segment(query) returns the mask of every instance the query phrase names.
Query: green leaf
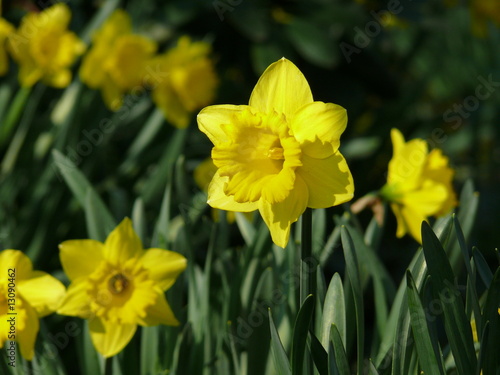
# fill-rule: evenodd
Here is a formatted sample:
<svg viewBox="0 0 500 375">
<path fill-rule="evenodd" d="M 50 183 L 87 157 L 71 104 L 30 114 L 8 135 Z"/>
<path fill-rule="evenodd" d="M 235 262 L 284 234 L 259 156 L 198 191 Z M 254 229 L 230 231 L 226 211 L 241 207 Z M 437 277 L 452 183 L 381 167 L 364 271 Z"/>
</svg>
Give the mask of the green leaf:
<svg viewBox="0 0 500 375">
<path fill-rule="evenodd" d="M 335 324 L 344 343 L 346 342 L 346 321 L 345 300 L 344 291 L 341 278 L 339 274 L 335 273 L 332 278 L 329 285 L 325 299 L 325 302 L 323 308 L 323 317 L 321 325 L 321 334 L 320 338 L 323 346 L 327 351 L 330 341 L 330 333 L 332 324 Z"/>
<path fill-rule="evenodd" d="M 487 338 L 484 343 L 481 343 L 481 348 L 483 359 L 483 375 L 497 375 L 500 368 L 500 357 L 498 354 L 498 348 L 500 348 L 500 315 L 498 311 L 500 299 L 500 268 L 498 268 L 488 289 L 486 301 L 483 312 L 483 320 L 488 326 L 489 333 Z"/>
<path fill-rule="evenodd" d="M 141 375 L 153 374 L 157 372 L 158 357 L 159 335 L 159 326 L 154 326 L 152 327 L 142 327 L 141 330 L 140 358 L 140 367 Z"/>
<path fill-rule="evenodd" d="M 116 224 L 98 196 L 93 189 L 88 189 L 86 194 L 85 215 L 88 234 L 90 238 L 103 242 L 105 241 L 109 233 L 115 228 Z"/>
<path fill-rule="evenodd" d="M 315 302 L 314 295 L 308 295 L 304 301 L 297 315 L 294 327 L 292 345 L 291 362 L 292 374 L 302 374 L 303 365 L 308 333 L 310 325 Z"/>
<path fill-rule="evenodd" d="M 356 320 L 357 346 L 357 371 L 358 375 L 363 373 L 364 336 L 364 312 L 362 291 L 359 273 L 359 268 L 355 248 L 350 234 L 348 230 L 345 226 L 341 226 L 341 237 L 344 250 L 344 255 L 346 263 L 346 273 L 350 281 L 354 299 Z"/>
<path fill-rule="evenodd" d="M 465 313 L 463 304 L 460 297 L 460 293 L 454 283 L 455 279 L 452 269 L 445 252 L 440 242 L 428 224 L 425 222 L 422 223 L 422 231 L 423 249 L 429 274 L 430 275 L 434 294 L 439 297 L 443 309 L 445 329 L 457 368 L 459 374 L 473 374 L 477 364 L 470 325 Z"/>
<path fill-rule="evenodd" d="M 343 342 L 338 329 L 336 325 L 332 324 L 330 333 L 330 337 L 332 345 L 332 349 L 329 353 L 329 357 L 330 363 L 334 362 L 334 366 L 335 372 L 330 366 L 330 373 L 332 374 L 337 372 L 340 375 L 349 375 L 350 373 L 349 366 L 345 350 L 345 344 Z"/>
<path fill-rule="evenodd" d="M 273 321 L 270 309 L 268 311 L 269 315 L 269 319 L 271 336 L 271 356 L 272 356 L 275 368 L 278 374 L 283 375 L 291 375 L 292 373 L 290 367 L 289 361 L 280 339 L 277 331 Z"/>
<path fill-rule="evenodd" d="M 286 25 L 286 32 L 290 41 L 302 56 L 310 62 L 325 68 L 331 68 L 338 63 L 339 57 L 338 48 L 334 48 L 334 43 L 329 37 L 325 30 L 320 29 L 315 23 L 301 18 L 295 17 L 290 24 Z"/>
<path fill-rule="evenodd" d="M 310 334 L 311 342 L 311 350 L 310 350 L 313 361 L 320 375 L 329 375 L 328 360 L 328 355 L 324 348 L 318 339 L 314 334 Z"/>
<path fill-rule="evenodd" d="M 426 320 L 427 320 L 419 295 L 417 288 L 410 272 L 408 270 L 406 274 L 407 280 L 407 292 L 408 304 L 411 321 L 411 325 L 419 362 L 422 369 L 425 374 L 444 374 L 444 368 L 439 353 L 434 352 L 434 350 Z"/>
<path fill-rule="evenodd" d="M 484 283 L 487 288 L 490 286 L 493 279 L 493 275 L 488 264 L 480 251 L 475 247 L 473 247 L 473 258 L 480 276 Z"/>
</svg>

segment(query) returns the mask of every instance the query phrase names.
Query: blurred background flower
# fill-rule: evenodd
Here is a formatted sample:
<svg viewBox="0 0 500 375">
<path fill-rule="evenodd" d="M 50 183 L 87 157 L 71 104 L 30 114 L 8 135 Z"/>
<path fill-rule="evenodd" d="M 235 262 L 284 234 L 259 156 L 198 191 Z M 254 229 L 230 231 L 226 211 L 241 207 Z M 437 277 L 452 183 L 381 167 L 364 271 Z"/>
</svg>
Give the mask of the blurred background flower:
<svg viewBox="0 0 500 375">
<path fill-rule="evenodd" d="M 40 80 L 50 86 L 61 88 L 68 86 L 72 79 L 71 66 L 75 61 L 85 50 L 85 46 L 75 33 L 68 31 L 71 14 L 69 7 L 63 3 L 58 3 L 38 13 L 29 13 L 24 16 L 19 27 L 16 32 L 9 34 L 8 45 L 10 53 L 20 66 L 19 71 L 19 80 L 22 86 L 30 87 Z"/>
</svg>

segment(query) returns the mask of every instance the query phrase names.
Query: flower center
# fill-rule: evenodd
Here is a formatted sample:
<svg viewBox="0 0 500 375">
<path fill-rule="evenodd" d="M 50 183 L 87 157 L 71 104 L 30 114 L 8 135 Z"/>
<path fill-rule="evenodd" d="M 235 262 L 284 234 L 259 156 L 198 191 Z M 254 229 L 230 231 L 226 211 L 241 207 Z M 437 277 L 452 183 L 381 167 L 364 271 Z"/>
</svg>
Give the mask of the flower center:
<svg viewBox="0 0 500 375">
<path fill-rule="evenodd" d="M 108 282 L 108 288 L 111 293 L 115 294 L 119 294 L 125 291 L 129 284 L 129 280 L 121 273 L 117 273 L 110 278 Z"/>
<path fill-rule="evenodd" d="M 224 187 L 225 194 L 234 197 L 235 201 L 240 203 L 255 202 L 262 198 L 270 203 L 282 202 L 293 188 L 295 180 L 295 168 L 302 166 L 300 145 L 290 133 L 288 124 L 284 116 L 276 113 L 268 114 L 254 113 L 247 109 L 236 115 L 233 123 L 220 125 L 231 141 L 217 146 L 212 151 L 212 156 L 214 163 L 219 169 L 219 176 L 229 178 Z"/>
<path fill-rule="evenodd" d="M 274 160 L 284 160 L 284 151 L 282 147 L 274 147 L 270 149 L 267 154 L 267 157 Z"/>
</svg>

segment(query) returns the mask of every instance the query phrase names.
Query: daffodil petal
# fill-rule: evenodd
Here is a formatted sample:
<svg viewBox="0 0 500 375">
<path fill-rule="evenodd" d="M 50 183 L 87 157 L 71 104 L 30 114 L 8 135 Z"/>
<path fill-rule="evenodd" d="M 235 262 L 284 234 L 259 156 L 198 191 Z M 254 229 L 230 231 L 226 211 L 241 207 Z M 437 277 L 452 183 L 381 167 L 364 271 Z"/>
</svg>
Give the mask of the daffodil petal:
<svg viewBox="0 0 500 375">
<path fill-rule="evenodd" d="M 123 103 L 123 94 L 119 87 L 108 77 L 106 76 L 104 79 L 102 87 L 102 93 L 103 99 L 106 105 L 109 109 L 113 111 L 117 111 L 121 107 Z"/>
<path fill-rule="evenodd" d="M 281 202 L 273 204 L 263 200 L 259 200 L 259 210 L 270 231 L 273 242 L 279 246 L 285 248 L 289 238 L 291 224 L 297 221 L 299 217 L 305 210 L 308 204 L 309 196 L 307 185 L 298 174 L 295 180 L 295 185 L 293 189 L 285 200 Z"/>
<path fill-rule="evenodd" d="M 25 313 L 25 324 L 23 329 L 16 332 L 16 339 L 18 343 L 20 348 L 21 354 L 24 358 L 28 360 L 32 360 L 35 353 L 34 348 L 37 334 L 39 330 L 39 320 L 35 311 L 28 303 L 23 303 L 23 309 Z"/>
<path fill-rule="evenodd" d="M 32 265 L 31 261 L 25 254 L 18 250 L 8 249 L 0 252 L 0 282 L 4 284 L 8 284 L 9 274 L 13 273 L 8 269 L 15 269 L 15 276 L 17 281 L 24 279 L 29 278 L 31 274 L 32 270 Z"/>
<path fill-rule="evenodd" d="M 63 315 L 74 316 L 84 318 L 89 318 L 90 314 L 90 303 L 89 296 L 87 292 L 88 288 L 88 284 L 86 280 L 82 281 L 76 281 L 72 282 L 67 291 L 57 311 L 58 314 Z"/>
<path fill-rule="evenodd" d="M 242 105 L 215 105 L 203 108 L 197 116 L 197 120 L 200 131 L 206 134 L 211 141 L 215 146 L 223 144 L 231 141 L 221 125 L 238 124 L 238 119 L 242 111 L 249 108 L 248 106 Z"/>
<path fill-rule="evenodd" d="M 331 155 L 338 150 L 340 143 L 340 137 L 347 125 L 347 113 L 344 108 L 336 104 L 319 102 L 313 102 L 302 107 L 296 112 L 291 121 L 291 128 L 295 138 L 301 145 L 302 152 L 314 158 L 325 158 Z"/>
<path fill-rule="evenodd" d="M 396 149 L 400 149 L 394 155 L 389 163 L 388 180 L 388 185 L 397 185 L 400 192 L 412 190 L 418 187 L 421 180 L 421 174 L 425 166 L 428 151 L 428 147 L 426 141 L 422 139 L 414 139 L 401 146 L 397 146 L 398 141 L 396 137 Z"/>
<path fill-rule="evenodd" d="M 131 340 L 137 328 L 137 324 L 120 324 L 108 322 L 97 318 L 95 318 L 89 321 L 89 326 L 91 338 L 96 350 L 106 358 L 113 356 L 120 352 Z"/>
<path fill-rule="evenodd" d="M 393 155 L 398 155 L 404 147 L 405 143 L 405 140 L 403 135 L 398 129 L 394 128 L 393 127 L 390 134 L 393 147 Z"/>
<path fill-rule="evenodd" d="M 180 273 L 185 270 L 187 263 L 186 258 L 180 254 L 175 252 L 156 248 L 152 248 L 145 251 L 144 255 L 140 259 L 143 267 L 148 270 L 150 278 L 154 280 L 160 288 L 164 291 L 171 287 Z"/>
<path fill-rule="evenodd" d="M 92 273 L 98 266 L 103 259 L 104 255 L 104 245 L 98 241 L 90 239 L 84 240 L 71 240 L 65 241 L 59 245 L 61 262 L 64 271 L 71 281 L 81 277 L 85 277 Z"/>
<path fill-rule="evenodd" d="M 422 243 L 421 232 L 421 226 L 423 221 L 427 221 L 425 216 L 416 211 L 409 207 L 392 204 L 391 206 L 396 216 L 397 220 L 397 237 L 401 237 L 408 233 L 416 240 L 421 244 Z"/>
<path fill-rule="evenodd" d="M 47 75 L 47 76 L 44 80 L 45 83 L 50 86 L 57 88 L 63 88 L 68 86 L 71 81 L 72 77 L 71 71 L 66 69 L 62 70 L 60 70 L 51 75 Z"/>
<path fill-rule="evenodd" d="M 289 60 L 283 58 L 278 61 L 270 65 L 261 76 L 252 92 L 249 102 L 250 106 L 263 113 L 272 113 L 273 111 L 284 114 L 287 118 L 291 118 L 302 106 L 313 102 L 313 97 L 308 82 L 300 70 Z"/>
<path fill-rule="evenodd" d="M 325 208 L 344 203 L 352 199 L 354 192 L 354 185 L 352 176 L 345 159 L 341 153 L 338 151 L 329 157 L 324 159 L 316 159 L 303 154 L 302 158 L 303 166 L 296 171 L 306 184 L 309 192 L 309 201 L 307 206 L 313 208 Z"/>
<path fill-rule="evenodd" d="M 188 127 L 190 118 L 190 113 L 183 105 L 178 96 L 173 90 L 171 86 L 168 82 L 164 81 L 159 84 L 154 90 L 152 94 L 152 97 L 157 106 L 161 109 L 166 119 L 178 128 L 184 128 Z"/>
<path fill-rule="evenodd" d="M 129 218 L 125 218 L 110 234 L 107 238 L 104 245 L 104 257 L 112 264 L 116 265 L 123 264 L 131 258 L 142 256 L 143 249 L 141 241 L 133 228 L 131 220 Z"/>
<path fill-rule="evenodd" d="M 173 312 L 168 303 L 163 293 L 159 295 L 154 305 L 150 305 L 147 309 L 147 314 L 145 318 L 139 319 L 139 324 L 143 326 L 152 326 L 162 324 L 172 326 L 178 326 L 180 323 L 175 317 Z"/>
<path fill-rule="evenodd" d="M 224 192 L 224 186 L 228 181 L 230 177 L 221 177 L 218 172 L 216 172 L 209 186 L 208 191 L 208 204 L 212 207 L 228 211 L 247 212 L 255 211 L 259 207 L 258 202 L 254 202 L 240 203 L 236 202 L 232 196 L 227 196 Z"/>
<path fill-rule="evenodd" d="M 426 217 L 435 215 L 440 211 L 443 204 L 447 198 L 447 188 L 442 184 L 434 183 L 430 183 L 426 186 L 422 187 L 422 189 L 408 192 L 398 201 L 405 206 L 410 207 L 413 212 L 418 212 L 420 216 Z"/>
<path fill-rule="evenodd" d="M 48 315 L 56 310 L 65 294 L 65 287 L 60 281 L 43 271 L 33 271 L 29 279 L 20 280 L 17 285 L 18 291 L 23 297 L 35 310 L 38 316 L 41 317 Z"/>
</svg>

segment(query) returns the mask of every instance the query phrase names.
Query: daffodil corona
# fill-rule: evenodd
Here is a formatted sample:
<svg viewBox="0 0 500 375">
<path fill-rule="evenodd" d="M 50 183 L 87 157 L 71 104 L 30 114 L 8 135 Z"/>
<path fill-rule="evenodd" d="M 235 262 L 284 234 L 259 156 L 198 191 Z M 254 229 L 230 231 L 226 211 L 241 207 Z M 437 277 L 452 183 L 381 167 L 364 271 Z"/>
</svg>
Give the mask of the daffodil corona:
<svg viewBox="0 0 500 375">
<path fill-rule="evenodd" d="M 85 52 L 85 45 L 74 33 L 67 30 L 71 17 L 71 11 L 65 3 L 58 3 L 39 13 L 29 13 L 23 17 L 19 29 L 8 36 L 8 44 L 11 55 L 19 63 L 19 80 L 22 86 L 30 87 L 40 80 L 50 86 L 61 88 L 68 86 L 72 78 L 70 68 L 78 56 Z"/>
<path fill-rule="evenodd" d="M 71 281 L 66 297 L 57 313 L 88 319 L 91 337 L 95 348 L 105 357 L 113 356 L 122 350 L 132 338 L 138 325 L 149 326 L 161 324 L 172 325 L 179 324 L 167 302 L 164 292 L 172 286 L 178 276 L 186 268 L 186 259 L 181 255 L 171 251 L 155 248 L 144 250 L 139 238 L 133 229 L 131 222 L 127 217 L 112 231 L 104 243 L 93 240 L 72 240 L 63 242 L 60 246 L 60 256 L 63 268 Z"/>
<path fill-rule="evenodd" d="M 14 342 L 18 342 L 21 354 L 26 360 L 32 360 L 34 355 L 34 348 L 37 334 L 39 330 L 39 319 L 54 312 L 64 296 L 65 288 L 62 283 L 45 272 L 33 270 L 31 260 L 19 250 L 8 249 L 0 252 L 0 349 L 5 345 L 9 350 Z"/>
<path fill-rule="evenodd" d="M 391 135 L 393 146 L 393 156 L 389 164 L 387 183 L 380 191 L 380 196 L 390 203 L 397 220 L 397 238 L 409 233 L 421 244 L 421 223 L 431 216 L 440 216 L 449 212 L 456 204 L 456 197 L 452 187 L 452 181 L 454 172 L 448 165 L 448 160 L 438 148 L 429 152 L 427 142 L 422 139 L 416 139 L 406 142 L 400 131 L 392 128 Z"/>
<path fill-rule="evenodd" d="M 284 248 L 289 240 L 290 227 L 307 208 L 326 208 L 349 201 L 353 196 L 354 186 L 351 174 L 343 155 L 339 152 L 340 136 L 348 123 L 345 109 L 335 104 L 314 101 L 309 85 L 300 70 L 289 60 L 283 58 L 269 66 L 260 78 L 251 95 L 249 105 L 215 105 L 204 108 L 198 115 L 199 129 L 206 134 L 214 145 L 212 156 L 217 170 L 209 186 L 208 203 L 213 207 L 231 211 L 250 212 L 258 209 L 270 230 L 273 242 Z"/>
</svg>

